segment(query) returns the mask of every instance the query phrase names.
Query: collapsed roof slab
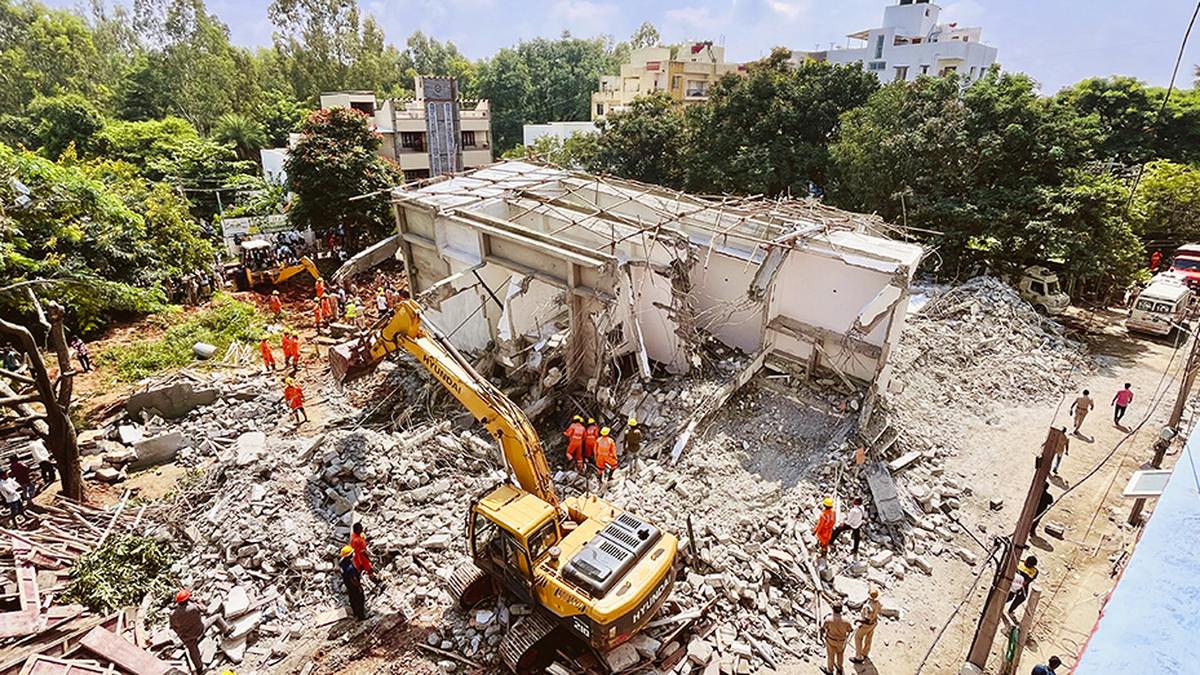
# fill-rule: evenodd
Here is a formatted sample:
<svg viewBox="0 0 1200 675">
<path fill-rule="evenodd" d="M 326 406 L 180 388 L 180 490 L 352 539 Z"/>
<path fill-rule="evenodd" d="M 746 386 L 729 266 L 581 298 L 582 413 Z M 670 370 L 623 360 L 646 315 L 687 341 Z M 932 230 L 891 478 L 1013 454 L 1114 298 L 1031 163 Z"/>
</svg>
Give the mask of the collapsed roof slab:
<svg viewBox="0 0 1200 675">
<path fill-rule="evenodd" d="M 426 184 L 396 188 L 394 198 L 403 258 L 417 290 L 436 284 L 455 266 L 498 265 L 566 290 L 572 330 L 587 333 L 572 340 L 578 350 L 595 350 L 596 367 L 578 371 L 602 379 L 606 360 L 628 354 L 663 362 L 680 371 L 697 362 L 699 346 L 707 334 L 746 352 L 774 351 L 809 368 L 831 370 L 844 378 L 873 383 L 882 375 L 891 342 L 897 339 L 907 310 L 908 284 L 925 252 L 921 246 L 881 236 L 896 229 L 876 217 L 841 211 L 815 201 L 701 197 L 636 182 L 512 160 Z"/>
</svg>

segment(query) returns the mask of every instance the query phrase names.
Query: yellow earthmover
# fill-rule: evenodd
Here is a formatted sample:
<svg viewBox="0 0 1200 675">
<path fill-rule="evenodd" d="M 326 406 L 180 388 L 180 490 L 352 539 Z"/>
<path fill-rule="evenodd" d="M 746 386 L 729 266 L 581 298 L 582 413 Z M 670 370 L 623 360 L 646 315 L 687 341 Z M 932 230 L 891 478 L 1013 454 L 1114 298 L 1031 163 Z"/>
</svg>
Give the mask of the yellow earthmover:
<svg viewBox="0 0 1200 675">
<path fill-rule="evenodd" d="M 330 349 L 333 375 L 341 381 L 367 371 L 395 350 L 405 350 L 429 371 L 496 439 L 515 484 L 502 484 L 484 493 L 472 502 L 465 529 L 473 564 L 459 569 L 450 583 L 462 604 L 469 607 L 501 588 L 535 608 L 533 614 L 511 628 L 499 646 L 502 659 L 514 672 L 532 672 L 546 666 L 560 640 L 578 638 L 600 652 L 615 647 L 640 631 L 667 599 L 675 579 L 676 536 L 591 494 L 562 500 L 556 495 L 540 440 L 522 409 L 478 373 L 433 326 L 422 322 L 418 303 L 407 299 L 364 336 Z"/>
</svg>

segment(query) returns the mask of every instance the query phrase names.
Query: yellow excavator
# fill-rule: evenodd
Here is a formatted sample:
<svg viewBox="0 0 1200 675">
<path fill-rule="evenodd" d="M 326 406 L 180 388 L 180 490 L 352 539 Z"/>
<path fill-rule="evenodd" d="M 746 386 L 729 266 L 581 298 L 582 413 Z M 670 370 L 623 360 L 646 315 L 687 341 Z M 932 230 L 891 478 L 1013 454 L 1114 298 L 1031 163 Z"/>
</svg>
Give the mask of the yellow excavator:
<svg viewBox="0 0 1200 675">
<path fill-rule="evenodd" d="M 370 370 L 393 351 L 402 350 L 414 356 L 496 439 L 516 485 L 504 483 L 477 497 L 470 506 L 466 530 L 472 563 L 459 569 L 449 583 L 463 608 L 470 608 L 501 588 L 535 609 L 524 621 L 514 624 L 500 644 L 501 659 L 516 673 L 539 672 L 562 644 L 573 637 L 602 652 L 621 644 L 642 629 L 666 601 L 674 581 L 677 537 L 591 494 L 560 500 L 554 491 L 550 471 L 539 439 L 524 411 L 476 371 L 438 330 L 423 319 L 417 302 L 406 299 L 362 337 L 333 347 L 329 353 L 334 376 L 341 382 Z"/>
<path fill-rule="evenodd" d="M 247 290 L 262 285 L 279 285 L 296 275 L 307 271 L 315 279 L 322 277 L 314 262 L 306 256 L 301 256 L 296 264 L 288 265 L 266 265 L 258 261 L 265 259 L 264 252 L 272 247 L 272 243 L 259 239 L 243 241 L 240 245 L 241 253 L 241 261 L 237 269 L 236 286 L 241 290 Z"/>
</svg>

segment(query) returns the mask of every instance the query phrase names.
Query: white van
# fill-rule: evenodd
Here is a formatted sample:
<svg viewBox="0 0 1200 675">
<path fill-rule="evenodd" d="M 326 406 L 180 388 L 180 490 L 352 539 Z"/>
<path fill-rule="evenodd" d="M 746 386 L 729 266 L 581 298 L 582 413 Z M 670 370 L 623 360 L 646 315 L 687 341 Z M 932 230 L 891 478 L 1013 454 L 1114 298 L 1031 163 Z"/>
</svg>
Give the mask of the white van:
<svg viewBox="0 0 1200 675">
<path fill-rule="evenodd" d="M 1172 274 L 1158 274 L 1138 296 L 1125 323 L 1127 330 L 1164 336 L 1171 334 L 1176 327 L 1185 324 L 1188 317 L 1189 302 L 1192 297 L 1192 292 L 1183 280 Z"/>
</svg>

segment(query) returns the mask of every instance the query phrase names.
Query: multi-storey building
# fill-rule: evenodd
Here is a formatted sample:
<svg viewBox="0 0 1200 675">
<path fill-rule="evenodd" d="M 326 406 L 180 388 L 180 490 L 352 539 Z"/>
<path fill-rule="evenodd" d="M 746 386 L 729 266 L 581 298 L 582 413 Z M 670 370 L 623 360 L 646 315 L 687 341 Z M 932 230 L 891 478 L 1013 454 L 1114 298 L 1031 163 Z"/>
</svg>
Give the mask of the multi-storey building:
<svg viewBox="0 0 1200 675">
<path fill-rule="evenodd" d="M 321 108 L 343 107 L 361 111 L 373 120 L 373 127 L 384 138 L 379 151 L 383 157 L 398 163 L 407 181 L 484 166 L 492 162 L 489 101 L 485 100 L 459 100 L 456 82 L 451 78 L 419 77 L 415 78 L 415 98 L 408 100 L 389 99 L 379 102 L 371 91 L 344 91 L 321 93 Z"/>
<path fill-rule="evenodd" d="M 714 45 L 710 40 L 678 46 L 673 57 L 671 47 L 649 47 L 632 50 L 629 63 L 620 65 L 620 75 L 604 75 L 600 77 L 599 91 L 593 93 L 591 115 L 594 121 L 611 112 L 624 110 L 636 97 L 659 91 L 665 92 L 684 105 L 707 101 L 709 88 L 725 74 L 744 72 L 744 65 L 724 63 L 724 47 Z"/>
<path fill-rule="evenodd" d="M 899 0 L 897 4 L 885 8 L 882 27 L 858 31 L 847 36 L 856 46 L 822 51 L 793 52 L 793 61 L 813 59 L 842 64 L 861 63 L 864 69 L 878 76 L 881 81 L 911 81 L 922 75 L 940 75 L 957 72 L 968 81 L 977 80 L 996 60 L 998 49 L 980 42 L 982 28 L 960 26 L 956 23 L 938 24 L 941 8 L 929 0 Z"/>
</svg>

